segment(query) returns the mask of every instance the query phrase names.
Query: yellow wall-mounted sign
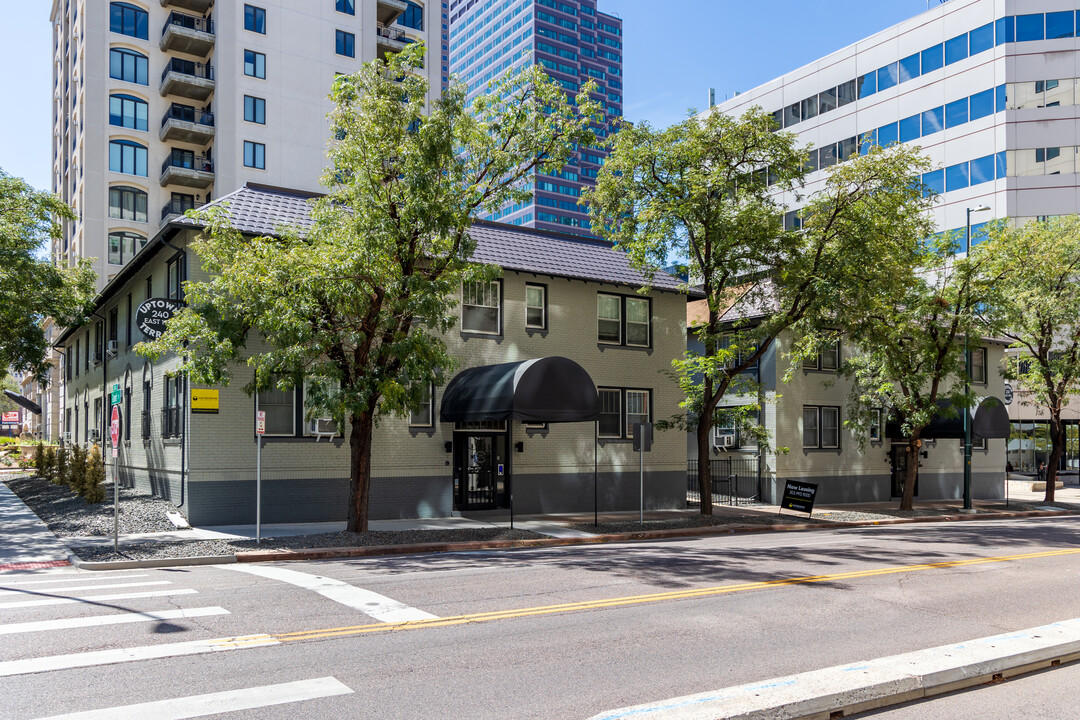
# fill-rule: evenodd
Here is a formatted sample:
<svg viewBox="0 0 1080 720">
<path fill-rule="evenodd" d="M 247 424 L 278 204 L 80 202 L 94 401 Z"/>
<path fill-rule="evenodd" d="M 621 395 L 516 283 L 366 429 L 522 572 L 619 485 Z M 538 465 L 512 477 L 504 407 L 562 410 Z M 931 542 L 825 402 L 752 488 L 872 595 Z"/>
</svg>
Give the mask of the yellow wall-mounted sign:
<svg viewBox="0 0 1080 720">
<path fill-rule="evenodd" d="M 191 391 L 191 411 L 195 413 L 218 413 L 219 409 L 219 391 L 216 389 L 193 389 Z"/>
</svg>

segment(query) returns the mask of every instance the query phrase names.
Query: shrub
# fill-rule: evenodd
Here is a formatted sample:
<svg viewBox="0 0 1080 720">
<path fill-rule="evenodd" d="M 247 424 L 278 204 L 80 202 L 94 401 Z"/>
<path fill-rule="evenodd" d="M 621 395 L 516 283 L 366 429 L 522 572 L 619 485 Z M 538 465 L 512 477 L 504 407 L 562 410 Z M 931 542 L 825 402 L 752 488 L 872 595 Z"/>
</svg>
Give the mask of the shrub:
<svg viewBox="0 0 1080 720">
<path fill-rule="evenodd" d="M 67 480 L 67 484 L 72 490 L 81 495 L 86 478 L 86 462 L 87 454 L 85 449 L 79 444 L 74 445 L 69 463 L 69 471 Z"/>
<path fill-rule="evenodd" d="M 43 443 L 39 442 L 36 447 L 34 459 L 34 465 L 37 469 L 39 475 L 44 477 L 47 476 L 48 466 L 47 468 L 45 457 L 45 449 Z"/>
<path fill-rule="evenodd" d="M 56 450 L 54 464 L 49 478 L 53 483 L 63 485 L 68 483 L 69 479 L 69 453 L 66 446 L 62 445 Z"/>
<path fill-rule="evenodd" d="M 91 449 L 86 467 L 86 476 L 82 490 L 80 494 L 86 499 L 88 503 L 94 504 L 102 502 L 105 498 L 104 484 L 105 480 L 105 469 L 99 446 L 95 444 Z"/>
<path fill-rule="evenodd" d="M 48 481 L 55 482 L 56 470 L 56 456 L 55 449 L 51 446 L 42 450 L 42 456 L 41 465 L 39 465 L 39 475 Z"/>
</svg>

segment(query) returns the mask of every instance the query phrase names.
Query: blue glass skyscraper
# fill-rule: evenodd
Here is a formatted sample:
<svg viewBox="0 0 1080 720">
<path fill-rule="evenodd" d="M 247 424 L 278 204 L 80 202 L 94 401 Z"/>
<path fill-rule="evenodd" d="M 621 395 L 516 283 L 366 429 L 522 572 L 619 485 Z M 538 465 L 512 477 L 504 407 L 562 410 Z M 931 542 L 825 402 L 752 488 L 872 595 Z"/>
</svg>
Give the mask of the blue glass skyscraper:
<svg viewBox="0 0 1080 720">
<path fill-rule="evenodd" d="M 594 0 L 450 0 L 450 31 L 449 62 L 451 75 L 468 86 L 469 99 L 487 91 L 488 83 L 528 61 L 538 63 L 571 94 L 576 94 L 581 86 L 591 78 L 599 86 L 594 98 L 604 103 L 605 123 L 594 128 L 600 141 L 611 132 L 612 121 L 623 116 L 622 19 L 598 10 Z M 536 173 L 533 185 L 533 198 L 530 204 L 511 205 L 483 218 L 518 225 L 592 235 L 586 209 L 579 204 L 581 188 L 593 184 L 607 153 L 598 147 L 582 148 L 562 172 L 555 175 Z"/>
</svg>

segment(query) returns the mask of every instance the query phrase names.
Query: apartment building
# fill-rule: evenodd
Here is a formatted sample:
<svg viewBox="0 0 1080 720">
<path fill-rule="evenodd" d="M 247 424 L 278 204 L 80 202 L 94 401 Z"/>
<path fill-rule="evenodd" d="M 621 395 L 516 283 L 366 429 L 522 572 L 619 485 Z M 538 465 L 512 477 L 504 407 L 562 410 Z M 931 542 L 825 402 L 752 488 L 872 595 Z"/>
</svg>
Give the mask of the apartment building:
<svg viewBox="0 0 1080 720">
<path fill-rule="evenodd" d="M 622 19 L 599 10 L 595 0 L 451 0 L 449 60 L 451 75 L 467 84 L 470 99 L 488 91 L 488 84 L 530 61 L 539 64 L 573 96 L 588 79 L 596 82 L 599 90 L 593 97 L 604 103 L 605 119 L 593 129 L 599 140 L 607 137 L 614 121 L 622 116 L 623 102 Z M 523 226 L 592 235 L 586 207 L 579 203 L 582 187 L 592 186 L 607 153 L 598 147 L 583 148 L 561 172 L 550 175 L 535 173 L 532 203 L 508 205 L 482 218 Z"/>
<path fill-rule="evenodd" d="M 978 230 L 988 219 L 1009 217 L 1017 221 L 1077 212 L 1080 207 L 1077 184 L 1080 104 L 1080 15 L 1075 0 L 952 0 L 739 95 L 711 110 L 737 115 L 756 105 L 773 114 L 777 126 L 794 133 L 810 148 L 808 180 L 804 195 L 822 186 L 827 168 L 868 150 L 869 144 L 909 143 L 920 146 L 935 166 L 920 179 L 941 196 L 934 214 L 940 231 L 963 231 L 971 216 L 974 243 L 981 239 Z M 783 198 L 793 209 L 799 206 L 793 194 Z M 800 220 L 794 211 L 787 216 L 790 227 Z"/>
<path fill-rule="evenodd" d="M 108 3 L 84 0 L 54 0 L 51 17 L 54 29 L 53 188 L 78 214 L 53 246 L 52 255 L 59 263 L 92 257 L 100 290 L 146 243 L 163 223 L 251 181 L 314 190 L 326 163 L 328 93 L 335 74 L 355 72 L 362 62 L 405 48 L 406 43 L 428 39 L 427 27 L 441 27 L 441 5 L 423 0 L 219 0 L 137 0 Z M 439 91 L 438 70 L 430 70 L 434 97 Z"/>
</svg>

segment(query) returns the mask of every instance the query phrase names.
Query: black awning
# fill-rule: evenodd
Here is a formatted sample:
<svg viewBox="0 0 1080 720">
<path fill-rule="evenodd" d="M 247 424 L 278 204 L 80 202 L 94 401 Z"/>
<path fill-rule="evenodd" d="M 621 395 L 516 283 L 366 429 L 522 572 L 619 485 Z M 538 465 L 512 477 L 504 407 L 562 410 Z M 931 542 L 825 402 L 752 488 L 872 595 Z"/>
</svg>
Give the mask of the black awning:
<svg viewBox="0 0 1080 720">
<path fill-rule="evenodd" d="M 599 400 L 596 388 L 589 374 L 573 360 L 556 356 L 517 362 L 477 367 L 464 370 L 452 379 L 444 393 L 440 411 L 440 420 L 448 422 L 466 422 L 516 420 L 531 422 L 566 422 L 593 421 L 599 419 Z"/>
<path fill-rule="evenodd" d="M 4 394 L 11 400 L 23 408 L 31 412 L 32 413 L 40 415 L 42 411 L 40 406 L 32 401 L 12 391 L 4 389 Z"/>
<path fill-rule="evenodd" d="M 971 430 L 973 439 L 1006 438 L 1010 437 L 1010 422 L 1004 403 L 996 397 L 986 397 L 978 405 L 972 421 Z M 949 400 L 937 400 L 938 409 L 930 423 L 921 433 L 921 437 L 928 439 L 963 439 L 965 435 L 964 430 L 963 408 L 953 405 Z M 886 437 L 891 440 L 905 440 L 901 429 L 901 424 L 894 416 L 890 416 L 886 424 Z"/>
</svg>

